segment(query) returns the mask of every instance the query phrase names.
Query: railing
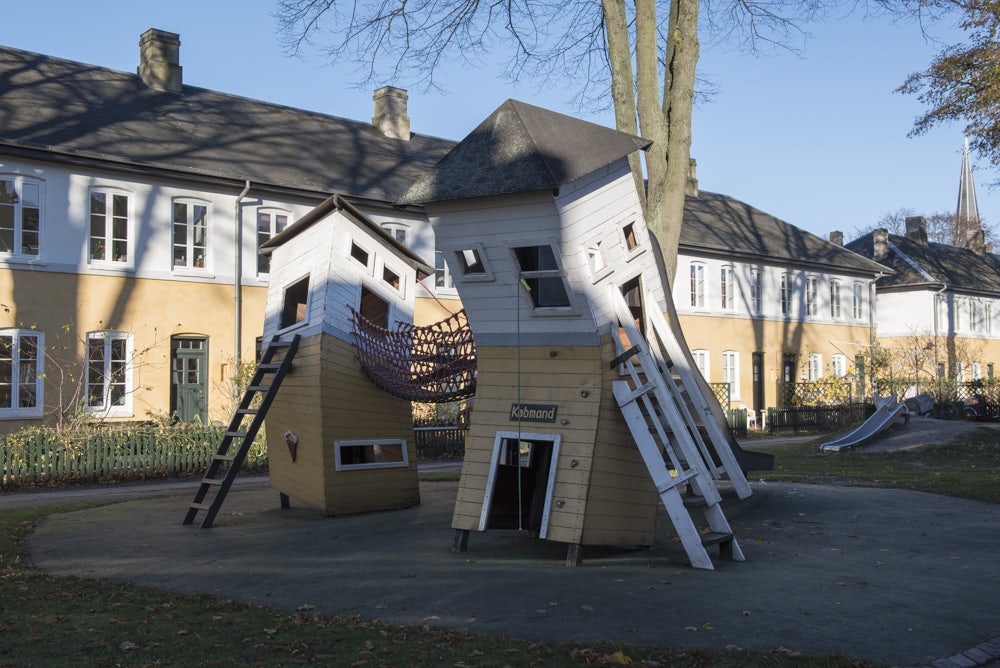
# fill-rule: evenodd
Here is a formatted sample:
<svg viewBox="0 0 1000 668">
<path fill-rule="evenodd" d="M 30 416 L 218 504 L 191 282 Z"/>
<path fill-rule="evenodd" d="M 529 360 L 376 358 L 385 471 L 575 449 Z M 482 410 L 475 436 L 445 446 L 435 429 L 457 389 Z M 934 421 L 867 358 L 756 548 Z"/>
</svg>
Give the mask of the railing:
<svg viewBox="0 0 1000 668">
<path fill-rule="evenodd" d="M 767 409 L 767 428 L 770 433 L 792 430 L 796 433 L 803 429 L 824 432 L 838 430 L 862 421 L 874 413 L 875 408 L 873 404 L 863 403 L 853 403 L 839 406 L 797 406 Z"/>
<path fill-rule="evenodd" d="M 46 429 L 29 429 L 0 437 L 0 488 L 46 484 L 77 484 L 107 481 L 197 475 L 205 471 L 215 453 L 224 428 L 211 426 L 173 426 L 169 427 L 132 426 L 128 427 L 105 427 L 68 432 L 58 432 Z M 262 437 L 252 447 L 243 466 L 244 470 L 267 471 L 267 454 L 265 442 Z"/>
<path fill-rule="evenodd" d="M 418 460 L 447 460 L 464 458 L 466 436 L 468 431 L 467 427 L 448 425 L 439 425 L 435 426 L 414 426 L 414 435 Z"/>
</svg>

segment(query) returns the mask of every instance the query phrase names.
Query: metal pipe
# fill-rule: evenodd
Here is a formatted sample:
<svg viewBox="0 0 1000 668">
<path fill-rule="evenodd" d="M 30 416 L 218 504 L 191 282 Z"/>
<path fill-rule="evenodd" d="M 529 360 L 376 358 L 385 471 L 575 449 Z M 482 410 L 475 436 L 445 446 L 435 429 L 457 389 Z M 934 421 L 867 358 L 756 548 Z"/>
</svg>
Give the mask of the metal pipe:
<svg viewBox="0 0 1000 668">
<path fill-rule="evenodd" d="M 248 192 L 251 186 L 250 180 L 246 180 L 244 188 L 237 197 L 234 207 L 234 223 L 235 227 L 234 242 L 235 247 L 234 264 L 234 378 L 238 378 L 241 361 L 242 333 L 242 242 L 243 238 L 242 229 L 241 202 Z"/>
</svg>

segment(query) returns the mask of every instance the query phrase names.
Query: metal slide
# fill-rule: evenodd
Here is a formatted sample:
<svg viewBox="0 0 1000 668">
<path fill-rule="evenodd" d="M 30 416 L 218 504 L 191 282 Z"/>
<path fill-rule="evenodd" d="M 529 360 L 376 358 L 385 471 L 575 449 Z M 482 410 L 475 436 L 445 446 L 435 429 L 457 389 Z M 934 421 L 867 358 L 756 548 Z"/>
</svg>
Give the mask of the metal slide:
<svg viewBox="0 0 1000 668">
<path fill-rule="evenodd" d="M 901 418 L 908 423 L 909 413 L 905 403 L 898 403 L 894 396 L 886 400 L 876 399 L 877 408 L 874 414 L 867 419 L 858 427 L 843 437 L 826 443 L 821 446 L 822 452 L 837 452 L 857 446 L 875 435 L 891 426 Z"/>
</svg>

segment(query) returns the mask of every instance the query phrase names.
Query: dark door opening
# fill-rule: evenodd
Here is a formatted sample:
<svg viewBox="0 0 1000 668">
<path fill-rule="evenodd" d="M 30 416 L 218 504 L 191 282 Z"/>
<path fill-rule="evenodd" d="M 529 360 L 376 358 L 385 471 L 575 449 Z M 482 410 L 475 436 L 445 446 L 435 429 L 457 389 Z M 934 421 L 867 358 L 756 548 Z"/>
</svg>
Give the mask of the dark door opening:
<svg viewBox="0 0 1000 668">
<path fill-rule="evenodd" d="M 752 355 L 752 410 L 758 411 L 766 409 L 765 402 L 764 369 L 764 353 L 755 351 Z"/>
<path fill-rule="evenodd" d="M 502 438 L 497 464 L 492 482 L 492 492 L 486 529 L 518 529 L 527 530 L 537 535 L 543 532 L 546 514 L 550 472 L 553 454 L 553 442 L 544 440 L 519 440 L 515 438 Z"/>
</svg>

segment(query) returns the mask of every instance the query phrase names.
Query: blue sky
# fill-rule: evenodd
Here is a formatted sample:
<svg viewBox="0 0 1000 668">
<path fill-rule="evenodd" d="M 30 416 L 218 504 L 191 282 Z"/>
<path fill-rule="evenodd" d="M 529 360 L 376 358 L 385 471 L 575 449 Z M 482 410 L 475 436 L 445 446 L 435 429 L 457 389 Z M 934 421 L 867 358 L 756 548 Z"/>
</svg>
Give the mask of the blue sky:
<svg viewBox="0 0 1000 668">
<path fill-rule="evenodd" d="M 799 53 L 754 57 L 703 45 L 699 74 L 716 88 L 714 99 L 695 109 L 692 154 L 697 159 L 700 188 L 733 196 L 824 238 L 833 230 L 841 230 L 849 240 L 855 230 L 871 225 L 888 212 L 906 207 L 921 215 L 955 211 L 963 141 L 961 126 L 940 127 L 919 138 L 906 137 L 921 108 L 916 99 L 893 92 L 909 73 L 924 69 L 941 45 L 926 42 L 917 26 L 852 18 L 809 27 L 813 36 Z M 273 0 L 69 1 L 37 0 L 32 3 L 5 3 L 0 44 L 124 71 L 136 72 L 139 35 L 150 26 L 181 34 L 181 63 L 186 84 L 359 120 L 371 119 L 371 91 L 352 88 L 351 67 L 333 68 L 316 58 L 298 59 L 284 55 L 277 41 Z M 509 97 L 612 126 L 612 112 L 588 113 L 571 105 L 572 89 L 538 91 L 530 81 L 513 86 L 500 78 L 500 69 L 456 69 L 443 76 L 448 94 L 410 91 L 409 109 L 412 131 L 459 140 Z M 994 169 L 977 164 L 976 178 L 981 214 L 987 223 L 1000 222 L 1000 194 L 987 187 L 996 177 Z M 953 41 L 957 33 L 940 29 L 935 34 Z"/>
</svg>

